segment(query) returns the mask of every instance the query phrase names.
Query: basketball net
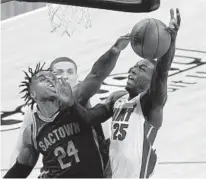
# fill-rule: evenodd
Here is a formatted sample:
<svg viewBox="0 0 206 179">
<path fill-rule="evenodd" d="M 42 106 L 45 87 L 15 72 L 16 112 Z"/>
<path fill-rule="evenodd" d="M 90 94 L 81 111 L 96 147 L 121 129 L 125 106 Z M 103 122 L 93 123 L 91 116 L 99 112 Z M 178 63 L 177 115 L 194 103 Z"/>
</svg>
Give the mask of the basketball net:
<svg viewBox="0 0 206 179">
<path fill-rule="evenodd" d="M 48 7 L 48 14 L 50 19 L 51 25 L 51 32 L 55 32 L 61 35 L 62 36 L 66 34 L 67 35 L 70 37 L 76 32 L 81 30 L 84 29 L 91 27 L 91 18 L 89 8 L 83 7 L 73 6 L 54 4 L 48 4 L 47 2 L 46 6 Z"/>
</svg>

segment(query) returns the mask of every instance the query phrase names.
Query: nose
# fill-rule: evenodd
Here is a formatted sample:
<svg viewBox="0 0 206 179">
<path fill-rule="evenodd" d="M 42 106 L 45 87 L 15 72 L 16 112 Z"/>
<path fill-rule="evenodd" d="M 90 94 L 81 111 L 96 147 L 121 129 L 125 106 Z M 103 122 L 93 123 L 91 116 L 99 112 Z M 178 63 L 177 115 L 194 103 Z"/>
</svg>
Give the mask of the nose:
<svg viewBox="0 0 206 179">
<path fill-rule="evenodd" d="M 64 72 L 62 75 L 62 76 L 64 79 L 68 79 L 69 78 L 67 72 Z"/>
</svg>

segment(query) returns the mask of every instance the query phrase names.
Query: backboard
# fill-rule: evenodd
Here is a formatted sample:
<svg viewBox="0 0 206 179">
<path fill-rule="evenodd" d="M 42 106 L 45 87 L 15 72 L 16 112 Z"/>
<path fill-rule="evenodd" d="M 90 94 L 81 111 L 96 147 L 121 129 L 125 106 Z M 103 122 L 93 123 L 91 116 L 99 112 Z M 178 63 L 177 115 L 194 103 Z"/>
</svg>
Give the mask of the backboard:
<svg viewBox="0 0 206 179">
<path fill-rule="evenodd" d="M 137 13 L 144 12 L 150 12 L 155 10 L 159 8 L 160 4 L 160 0 L 19 0 L 17 1 L 34 2 L 43 2 L 55 4 L 59 4 L 70 5 L 87 7 L 112 10 L 118 11 L 131 12 Z M 6 2 L 6 0 L 2 0 L 2 3 Z"/>
</svg>

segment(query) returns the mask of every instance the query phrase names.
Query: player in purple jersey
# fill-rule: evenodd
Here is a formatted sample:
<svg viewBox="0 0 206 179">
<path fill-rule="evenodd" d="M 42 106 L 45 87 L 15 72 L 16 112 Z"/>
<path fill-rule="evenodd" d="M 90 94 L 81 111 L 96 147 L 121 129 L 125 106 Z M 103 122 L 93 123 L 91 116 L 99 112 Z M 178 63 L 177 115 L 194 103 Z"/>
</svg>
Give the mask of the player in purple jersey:
<svg viewBox="0 0 206 179">
<path fill-rule="evenodd" d="M 119 56 L 121 51 L 128 45 L 129 41 L 129 35 L 119 37 L 116 42 L 105 54 L 104 54 L 95 62 L 90 72 L 87 76 L 82 82 L 78 83 L 78 71 L 76 63 L 72 60 L 66 57 L 60 57 L 54 60 L 50 65 L 51 70 L 56 76 L 59 80 L 62 76 L 68 84 L 69 83 L 71 87 L 76 100 L 81 104 L 86 107 L 91 107 L 90 103 L 90 98 L 98 91 L 101 84 L 106 77 L 107 77 L 114 67 Z M 93 131 L 94 137 L 96 141 L 97 146 L 99 149 L 103 159 L 102 164 L 104 169 L 108 161 L 108 146 L 105 141 L 101 126 L 102 125 L 93 125 Z M 32 119 L 33 114 L 36 110 L 36 106 L 32 109 L 28 109 L 26 113 L 20 130 L 18 139 L 16 147 L 11 159 L 11 164 L 13 165 L 17 157 L 22 146 L 22 137 L 24 129 L 33 122 Z"/>
<path fill-rule="evenodd" d="M 29 69 L 30 75 L 26 73 L 25 81 L 23 81 L 22 86 L 24 86 L 25 98 L 30 100 L 32 105 L 37 104 L 37 110 L 34 114 L 33 123 L 29 126 L 25 128 L 23 135 L 23 144 L 15 164 L 7 173 L 3 178 L 24 178 L 28 176 L 37 162 L 40 152 L 43 156 L 43 172 L 40 177 L 43 178 L 99 178 L 103 177 L 103 170 L 101 164 L 101 158 L 93 137 L 91 126 L 86 123 L 82 118 L 86 116 L 71 112 L 73 108 L 78 108 L 75 101 L 71 90 L 63 86 L 69 86 L 62 77 L 61 81 L 58 81 L 52 72 L 45 70 L 38 64 L 35 70 Z M 43 114 L 48 117 L 42 117 Z M 81 114 L 81 107 L 80 109 L 79 108 Z"/>
<path fill-rule="evenodd" d="M 107 77 L 114 67 L 119 56 L 122 49 L 123 50 L 128 45 L 129 41 L 129 36 L 127 35 L 119 38 L 113 46 L 102 56 L 98 59 L 93 66 L 91 71 L 89 74 L 82 83 L 76 85 L 76 84 L 75 80 L 77 76 L 76 73 L 76 68 L 74 68 L 75 64 L 71 63 L 72 68 L 70 68 L 70 72 L 72 70 L 72 81 L 69 77 L 67 82 L 71 83 L 72 89 L 75 99 L 83 105 L 87 103 L 88 99 L 97 92 L 101 84 L 106 77 Z M 39 117 L 44 120 L 45 118 L 53 120 L 52 119 L 52 114 L 51 116 L 52 110 L 48 114 L 48 111 L 44 109 L 43 111 L 39 106 L 36 111 L 34 111 L 35 115 L 38 114 L 38 118 Z M 53 62 L 51 65 L 52 71 L 58 76 L 56 77 L 61 76 L 58 71 L 58 70 L 56 66 L 62 59 L 57 59 L 54 64 Z M 33 105 L 34 101 L 29 101 L 30 98 L 26 98 L 27 102 L 32 102 Z M 64 62 L 69 61 L 65 59 L 63 59 Z M 91 140 L 95 139 L 92 135 Z M 22 145 L 21 143 L 20 148 L 22 148 L 23 144 Z M 31 123 L 27 123 L 27 125 Z M 56 69 L 53 68 L 55 67 Z"/>
</svg>

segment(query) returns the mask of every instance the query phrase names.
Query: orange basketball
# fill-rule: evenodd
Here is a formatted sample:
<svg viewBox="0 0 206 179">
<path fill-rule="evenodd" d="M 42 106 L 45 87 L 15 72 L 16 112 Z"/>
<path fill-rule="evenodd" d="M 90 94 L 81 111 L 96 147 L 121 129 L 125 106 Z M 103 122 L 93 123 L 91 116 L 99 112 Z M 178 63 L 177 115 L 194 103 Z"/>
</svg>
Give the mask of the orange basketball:
<svg viewBox="0 0 206 179">
<path fill-rule="evenodd" d="M 159 20 L 151 18 L 149 18 L 141 21 L 134 26 L 131 33 L 131 40 L 130 40 L 132 48 L 136 54 L 143 58 L 148 59 L 154 59 L 158 58 L 162 56 L 166 53 L 169 48 L 171 41 L 171 37 L 169 33 L 166 29 L 167 27 L 164 23 Z"/>
</svg>

